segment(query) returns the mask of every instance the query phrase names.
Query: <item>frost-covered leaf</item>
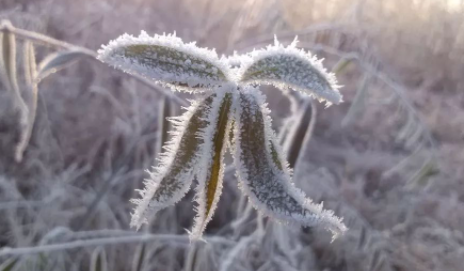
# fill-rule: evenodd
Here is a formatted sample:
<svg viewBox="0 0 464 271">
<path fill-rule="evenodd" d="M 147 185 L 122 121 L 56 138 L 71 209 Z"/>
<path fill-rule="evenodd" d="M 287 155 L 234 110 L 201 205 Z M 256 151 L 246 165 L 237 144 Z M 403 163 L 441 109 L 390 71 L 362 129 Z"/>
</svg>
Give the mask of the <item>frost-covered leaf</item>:
<svg viewBox="0 0 464 271">
<path fill-rule="evenodd" d="M 173 137 L 167 144 L 165 151 L 161 156 L 160 162 L 153 172 L 150 172 L 150 178 L 145 181 L 145 189 L 140 191 L 141 199 L 130 200 L 137 205 L 132 215 L 131 226 L 139 228 L 143 223 L 147 223 L 147 217 L 155 215 L 157 211 L 175 203 L 181 199 L 189 189 L 199 160 L 197 156 L 204 144 L 204 139 L 199 136 L 208 126 L 208 118 L 213 103 L 216 99 L 217 94 L 212 94 L 199 102 L 194 102 L 190 108 L 181 117 L 171 118 L 171 121 L 175 127 L 175 131 L 172 133 Z"/>
<path fill-rule="evenodd" d="M 208 223 L 211 219 L 217 206 L 222 190 L 223 177 L 224 173 L 224 167 L 223 158 L 227 145 L 226 143 L 230 128 L 231 114 L 231 108 L 233 97 L 232 93 L 222 89 L 218 94 L 217 100 L 213 103 L 208 122 L 208 126 L 201 135 L 204 139 L 204 144 L 201 155 L 201 161 L 197 164 L 198 170 L 196 176 L 199 183 L 196 192 L 196 200 L 198 204 L 197 209 L 197 214 L 191 234 L 191 239 L 195 240 L 200 238 Z"/>
<path fill-rule="evenodd" d="M 98 58 L 102 61 L 112 65 L 129 73 L 139 74 L 179 90 L 194 91 L 221 85 L 231 80 L 229 68 L 225 61 L 221 61 L 218 57 L 215 51 L 197 47 L 194 43 L 185 43 L 174 34 L 168 35 L 156 35 L 152 37 L 143 31 L 138 37 L 125 34 L 110 42 L 107 46 L 103 46 L 98 52 Z"/>
<path fill-rule="evenodd" d="M 290 88 L 315 97 L 321 101 L 325 101 L 329 105 L 342 103 L 342 97 L 338 90 L 340 86 L 338 86 L 335 76 L 324 68 L 321 61 L 314 56 L 295 47 L 296 42 L 286 47 L 276 41 L 274 45 L 261 50 L 257 50 L 242 58 L 242 65 L 240 73 L 240 81 L 246 83 L 271 84 L 281 89 Z"/>
<path fill-rule="evenodd" d="M 240 181 L 240 188 L 250 199 L 253 204 L 258 210 L 271 217 L 288 222 L 295 222 L 307 226 L 321 225 L 332 232 L 335 236 L 344 232 L 346 228 L 340 219 L 335 216 L 332 211 L 323 210 L 322 204 L 315 204 L 293 185 L 286 161 L 284 160 L 272 128 L 268 110 L 261 93 L 252 88 L 247 88 L 240 93 L 239 107 L 236 114 L 235 141 L 235 161 Z"/>
</svg>

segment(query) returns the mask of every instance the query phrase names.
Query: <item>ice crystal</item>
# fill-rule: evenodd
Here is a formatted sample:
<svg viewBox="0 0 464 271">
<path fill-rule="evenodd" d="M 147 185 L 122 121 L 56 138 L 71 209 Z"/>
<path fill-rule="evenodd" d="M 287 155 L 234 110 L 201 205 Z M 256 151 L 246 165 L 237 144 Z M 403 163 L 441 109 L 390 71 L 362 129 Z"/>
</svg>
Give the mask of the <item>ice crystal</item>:
<svg viewBox="0 0 464 271">
<path fill-rule="evenodd" d="M 196 47 L 194 43 L 185 44 L 174 35 L 157 35 L 150 37 L 144 32 L 138 37 L 124 35 L 105 46 L 99 51 L 99 59 L 127 72 L 139 74 L 155 80 L 163 85 L 182 90 L 193 91 L 200 90 L 205 92 L 204 97 L 194 102 L 181 117 L 171 119 L 175 127 L 172 138 L 161 155 L 160 164 L 150 174 L 150 178 L 145 181 L 145 188 L 140 190 L 141 198 L 132 200 L 136 204 L 130 225 L 138 228 L 158 211 L 179 201 L 189 191 L 193 178 L 198 181 L 195 198 L 197 215 L 190 235 L 192 240 L 200 239 L 217 206 L 221 194 L 224 171 L 223 157 L 228 148 L 234 157 L 240 187 L 257 209 L 266 215 L 287 223 L 298 223 L 304 226 L 322 225 L 336 236 L 347 230 L 341 219 L 335 216 L 332 211 L 324 210 L 321 204 L 315 204 L 293 185 L 291 174 L 271 126 L 271 121 L 265 98 L 258 89 L 248 84 L 272 84 L 284 89 L 290 88 L 309 95 L 313 95 L 329 104 L 342 102 L 335 77 L 322 67 L 321 61 L 292 45 L 285 47 L 276 41 L 275 45 L 241 56 L 235 54 L 229 58 L 219 58 L 214 51 Z"/>
</svg>

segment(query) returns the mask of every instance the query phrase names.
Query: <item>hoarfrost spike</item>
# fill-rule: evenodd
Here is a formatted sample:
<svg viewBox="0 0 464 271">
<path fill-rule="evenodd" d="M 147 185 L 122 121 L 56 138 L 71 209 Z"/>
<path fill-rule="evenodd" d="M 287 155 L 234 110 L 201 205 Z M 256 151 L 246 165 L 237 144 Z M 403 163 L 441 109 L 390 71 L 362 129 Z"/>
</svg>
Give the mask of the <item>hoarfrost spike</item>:
<svg viewBox="0 0 464 271">
<path fill-rule="evenodd" d="M 194 43 L 185 43 L 174 34 L 168 35 L 157 35 L 150 37 L 146 32 L 142 31 L 138 37 L 125 34 L 114 40 L 98 51 L 98 58 L 102 61 L 122 70 L 129 73 L 133 73 L 141 75 L 178 90 L 189 91 L 195 91 L 202 90 L 221 85 L 232 80 L 229 71 L 229 67 L 226 62 L 219 59 L 215 51 L 197 47 Z"/>
<path fill-rule="evenodd" d="M 211 108 L 216 98 L 217 94 L 212 94 L 198 103 L 193 103 L 192 105 L 182 117 L 180 123 L 175 123 L 175 131 L 172 139 L 165 148 L 165 152 L 161 155 L 160 164 L 154 171 L 150 173 L 150 179 L 145 181 L 145 189 L 139 192 L 143 198 L 130 200 L 137 205 L 136 206 L 132 215 L 131 226 L 139 228 L 144 223 L 148 222 L 147 217 L 155 215 L 157 211 L 175 203 L 181 199 L 187 193 L 190 188 L 196 166 L 198 162 L 198 154 L 204 144 L 204 138 L 196 136 L 209 126 L 208 117 L 211 113 Z"/>
<path fill-rule="evenodd" d="M 310 54 L 296 48 L 296 39 L 290 46 L 285 47 L 275 39 L 275 44 L 264 49 L 251 52 L 248 56 L 242 57 L 242 65 L 240 73 L 240 81 L 244 83 L 270 84 L 282 89 L 289 88 L 296 90 L 308 95 L 317 97 L 320 101 L 326 101 L 327 105 L 334 104 L 338 104 L 342 102 L 342 97 L 338 90 L 340 87 L 337 83 L 335 76 L 327 71 L 322 65 L 322 61 L 318 59 Z"/>
<path fill-rule="evenodd" d="M 297 222 L 305 226 L 312 226 L 321 225 L 332 232 L 334 237 L 344 232 L 347 228 L 338 217 L 334 216 L 333 211 L 323 210 L 321 205 L 315 204 L 301 191 L 293 186 L 288 168 L 277 143 L 276 137 L 271 127 L 271 121 L 262 94 L 253 88 L 248 88 L 240 93 L 239 106 L 235 118 L 236 122 L 235 131 L 235 153 L 234 157 L 239 178 L 241 190 L 248 196 L 255 208 L 267 215 L 286 222 Z"/>
<path fill-rule="evenodd" d="M 230 127 L 230 114 L 233 97 L 232 92 L 225 92 L 221 91 L 212 106 L 211 113 L 208 120 L 209 125 L 205 130 L 202 136 L 204 139 L 203 153 L 201 155 L 200 162 L 197 166 L 198 172 L 196 176 L 199 183 L 196 189 L 196 200 L 198 205 L 196 209 L 197 213 L 192 231 L 190 234 L 190 240 L 196 240 L 200 239 L 206 227 L 207 223 L 211 220 L 222 192 L 224 169 L 223 157 L 227 147 L 227 138 Z"/>
</svg>

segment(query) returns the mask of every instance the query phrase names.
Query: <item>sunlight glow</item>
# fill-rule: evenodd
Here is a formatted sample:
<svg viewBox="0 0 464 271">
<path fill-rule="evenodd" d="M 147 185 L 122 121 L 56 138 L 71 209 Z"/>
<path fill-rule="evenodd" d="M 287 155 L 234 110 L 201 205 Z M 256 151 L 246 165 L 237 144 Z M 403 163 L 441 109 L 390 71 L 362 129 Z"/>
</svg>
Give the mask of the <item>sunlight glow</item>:
<svg viewBox="0 0 464 271">
<path fill-rule="evenodd" d="M 445 1 L 447 6 L 448 11 L 452 12 L 453 11 L 459 11 L 463 9 L 463 1 L 461 0 L 447 0 Z"/>
</svg>

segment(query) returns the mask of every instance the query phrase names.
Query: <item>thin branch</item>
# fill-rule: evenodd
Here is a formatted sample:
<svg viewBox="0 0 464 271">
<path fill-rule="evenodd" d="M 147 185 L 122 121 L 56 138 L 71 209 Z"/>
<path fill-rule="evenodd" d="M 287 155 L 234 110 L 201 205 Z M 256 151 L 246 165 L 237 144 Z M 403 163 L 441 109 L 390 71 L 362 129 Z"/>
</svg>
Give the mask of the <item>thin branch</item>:
<svg viewBox="0 0 464 271">
<path fill-rule="evenodd" d="M 181 245 L 190 245 L 189 235 L 160 234 L 156 235 L 150 234 L 140 234 L 135 236 L 133 235 L 118 237 L 100 238 L 88 240 L 78 240 L 70 242 L 58 244 L 45 245 L 33 247 L 11 248 L 6 247 L 0 250 L 0 257 L 9 256 L 15 256 L 51 252 L 82 248 L 85 247 L 100 246 L 120 244 L 149 242 L 153 241 L 164 242 L 169 242 L 170 246 L 174 243 Z M 236 242 L 219 237 L 212 236 L 203 238 L 208 241 L 225 245 L 234 245 Z"/>
</svg>

